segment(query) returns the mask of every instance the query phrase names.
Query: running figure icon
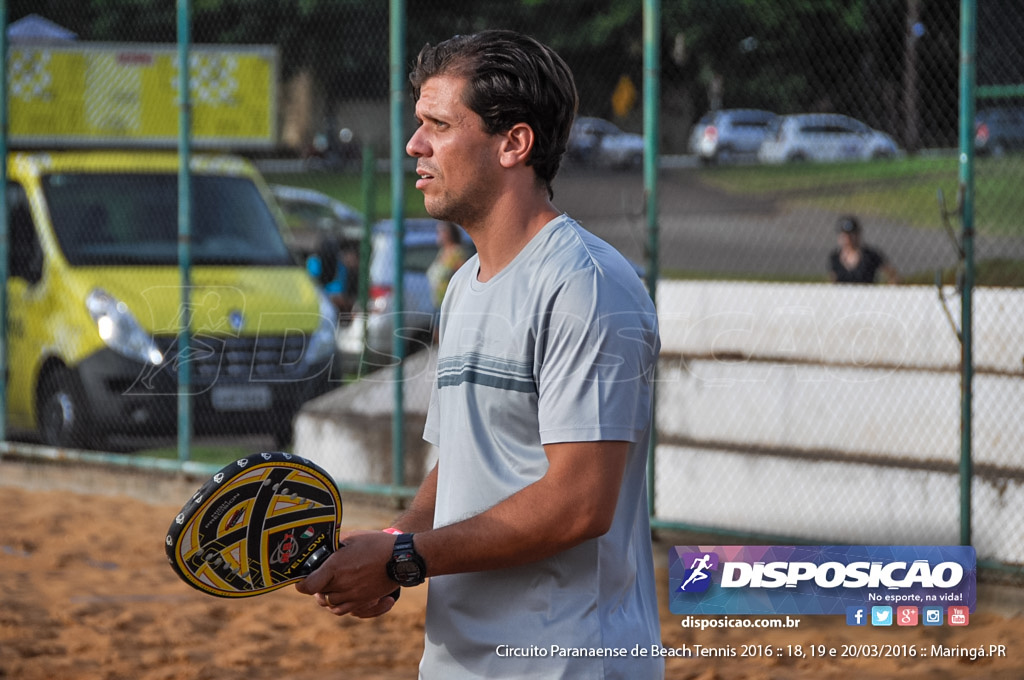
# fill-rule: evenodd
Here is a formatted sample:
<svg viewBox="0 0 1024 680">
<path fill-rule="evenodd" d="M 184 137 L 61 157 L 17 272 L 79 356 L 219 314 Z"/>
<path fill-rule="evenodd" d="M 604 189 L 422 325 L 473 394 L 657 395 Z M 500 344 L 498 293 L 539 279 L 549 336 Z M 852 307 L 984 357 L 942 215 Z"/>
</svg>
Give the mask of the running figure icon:
<svg viewBox="0 0 1024 680">
<path fill-rule="evenodd" d="M 690 566 L 691 574 L 682 585 L 680 590 L 685 591 L 690 584 L 706 580 L 710 576 L 705 572 L 711 568 L 711 554 L 707 553 L 698 558 L 695 558 L 693 562 Z"/>
</svg>

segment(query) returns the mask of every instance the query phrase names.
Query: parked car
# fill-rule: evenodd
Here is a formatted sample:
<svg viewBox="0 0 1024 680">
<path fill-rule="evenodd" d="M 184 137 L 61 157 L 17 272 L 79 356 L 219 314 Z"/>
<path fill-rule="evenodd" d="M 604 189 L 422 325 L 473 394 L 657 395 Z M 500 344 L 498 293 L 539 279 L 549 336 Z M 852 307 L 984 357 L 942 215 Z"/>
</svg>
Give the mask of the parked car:
<svg viewBox="0 0 1024 680">
<path fill-rule="evenodd" d="M 644 140 L 642 135 L 624 132 L 613 123 L 604 119 L 592 117 L 581 117 L 574 121 L 570 134 L 567 151 L 569 159 L 582 164 L 600 167 L 625 168 L 636 167 L 642 164 L 644 152 Z"/>
<path fill-rule="evenodd" d="M 318 253 L 325 237 L 329 236 L 337 242 L 361 240 L 363 232 L 363 216 L 359 211 L 321 192 L 306 188 L 275 184 L 270 187 L 272 193 L 285 218 L 282 233 L 287 245 L 301 262 L 310 255 Z"/>
<path fill-rule="evenodd" d="M 993 155 L 998 156 L 1010 150 L 1024 149 L 1024 108 L 1004 106 L 981 109 L 976 112 L 975 123 L 975 150 L 978 155 Z"/>
<path fill-rule="evenodd" d="M 705 163 L 710 163 L 747 157 L 755 160 L 762 143 L 770 133 L 777 116 L 773 112 L 757 109 L 723 109 L 706 113 L 693 128 L 689 140 L 690 151 Z"/>
<path fill-rule="evenodd" d="M 394 224 L 392 220 L 383 220 L 374 225 L 371 238 L 372 251 L 369 274 L 369 297 L 366 310 L 357 309 L 348 324 L 340 327 L 336 337 L 338 355 L 346 372 L 366 372 L 394 364 L 397 360 L 393 352 L 393 338 L 397 332 L 405 339 L 408 354 L 429 346 L 434 332 L 435 314 L 430 287 L 426 273 L 438 252 L 437 221 L 429 217 L 404 220 L 404 309 L 401 328 L 396 330 L 393 320 L 397 317 L 394 299 Z M 463 231 L 462 245 L 468 256 L 475 252 L 472 242 Z"/>
<path fill-rule="evenodd" d="M 891 158 L 899 156 L 902 152 L 894 140 L 885 133 L 871 128 L 862 122 L 847 116 L 838 114 L 795 114 L 780 117 L 773 127 L 773 132 L 762 144 L 758 153 L 759 160 L 766 163 L 780 163 L 798 161 L 834 161 Z"/>
</svg>

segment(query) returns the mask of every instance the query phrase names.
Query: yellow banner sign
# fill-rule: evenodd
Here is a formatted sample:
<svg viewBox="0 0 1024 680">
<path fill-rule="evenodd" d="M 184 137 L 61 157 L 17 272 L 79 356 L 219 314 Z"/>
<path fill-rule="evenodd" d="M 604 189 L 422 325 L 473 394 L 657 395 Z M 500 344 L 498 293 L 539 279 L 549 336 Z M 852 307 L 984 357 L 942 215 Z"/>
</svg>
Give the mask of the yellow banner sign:
<svg viewBox="0 0 1024 680">
<path fill-rule="evenodd" d="M 67 45 L 18 45 L 11 47 L 8 72 L 10 142 L 15 145 L 62 145 L 175 146 L 178 140 L 179 98 L 178 56 L 175 45 L 103 44 L 74 43 Z M 275 46 L 193 46 L 189 52 L 190 101 L 192 108 L 192 141 L 197 147 L 270 148 L 276 143 L 277 53 Z"/>
</svg>

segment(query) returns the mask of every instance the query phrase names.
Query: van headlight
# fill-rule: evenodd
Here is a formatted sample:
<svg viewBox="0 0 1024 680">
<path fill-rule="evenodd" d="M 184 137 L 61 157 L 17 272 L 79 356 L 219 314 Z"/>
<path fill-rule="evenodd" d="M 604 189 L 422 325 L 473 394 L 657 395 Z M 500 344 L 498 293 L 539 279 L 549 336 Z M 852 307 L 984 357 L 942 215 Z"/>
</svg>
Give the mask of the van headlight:
<svg viewBox="0 0 1024 680">
<path fill-rule="evenodd" d="M 335 349 L 335 331 L 337 324 L 337 313 L 334 306 L 323 292 L 318 291 L 319 307 L 319 322 L 317 328 L 313 331 L 306 357 L 306 364 L 316 364 L 324 361 L 333 356 Z"/>
<path fill-rule="evenodd" d="M 100 337 L 109 348 L 131 359 L 154 365 L 160 365 L 164 359 L 153 339 L 137 322 L 127 305 L 102 289 L 96 288 L 86 296 L 85 304 L 97 327 Z"/>
</svg>

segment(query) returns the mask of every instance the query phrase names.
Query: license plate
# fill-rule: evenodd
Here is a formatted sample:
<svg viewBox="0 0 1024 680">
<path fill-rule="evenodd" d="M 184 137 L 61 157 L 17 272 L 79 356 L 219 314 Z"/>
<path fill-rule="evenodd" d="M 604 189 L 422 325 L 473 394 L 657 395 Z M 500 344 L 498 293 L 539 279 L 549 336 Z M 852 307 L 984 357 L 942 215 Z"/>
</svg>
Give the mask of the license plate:
<svg viewBox="0 0 1024 680">
<path fill-rule="evenodd" d="M 268 410 L 272 405 L 272 395 L 269 385 L 233 385 L 231 386 L 214 386 L 211 391 L 211 402 L 214 409 L 221 411 L 237 411 Z"/>
</svg>

